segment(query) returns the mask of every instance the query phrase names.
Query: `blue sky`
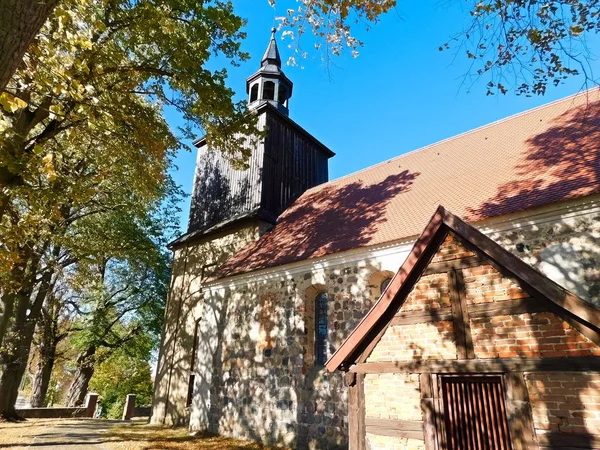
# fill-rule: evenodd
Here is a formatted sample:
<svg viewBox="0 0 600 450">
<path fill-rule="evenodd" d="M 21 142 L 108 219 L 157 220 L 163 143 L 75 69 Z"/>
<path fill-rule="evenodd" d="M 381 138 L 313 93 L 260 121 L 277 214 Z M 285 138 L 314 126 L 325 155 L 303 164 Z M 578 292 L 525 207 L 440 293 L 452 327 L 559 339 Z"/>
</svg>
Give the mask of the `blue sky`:
<svg viewBox="0 0 600 450">
<path fill-rule="evenodd" d="M 316 51 L 300 62 L 304 67 L 283 67 L 286 74 L 294 83 L 294 92 L 290 102 L 290 117 L 338 154 L 331 159 L 329 169 L 331 180 L 426 145 L 577 92 L 582 88 L 583 79 L 575 78 L 556 88 L 551 88 L 544 97 L 486 96 L 484 82 L 472 85 L 463 81 L 470 62 L 462 55 L 452 51 L 440 52 L 438 47 L 468 24 L 468 12 L 459 1 L 443 7 L 440 1 L 399 2 L 399 6 L 369 31 L 356 30 L 365 45 L 357 59 L 346 55 L 332 59 L 328 67 Z M 297 3 L 292 0 L 280 0 L 275 11 L 266 0 L 237 0 L 233 3 L 238 14 L 248 20 L 247 38 L 242 48 L 251 54 L 252 59 L 238 67 L 229 67 L 229 84 L 241 99 L 245 99 L 245 79 L 258 68 L 276 16 L 284 15 L 287 7 Z M 177 156 L 174 177 L 187 193 L 191 193 L 196 152 L 182 152 Z M 189 197 L 182 206 L 181 230 L 186 229 L 189 210 Z M 175 111 L 167 111 L 167 120 L 175 128 L 182 120 Z M 291 54 L 286 42 L 279 40 L 279 48 L 284 62 Z M 599 48 L 591 41 L 591 49 Z"/>
</svg>

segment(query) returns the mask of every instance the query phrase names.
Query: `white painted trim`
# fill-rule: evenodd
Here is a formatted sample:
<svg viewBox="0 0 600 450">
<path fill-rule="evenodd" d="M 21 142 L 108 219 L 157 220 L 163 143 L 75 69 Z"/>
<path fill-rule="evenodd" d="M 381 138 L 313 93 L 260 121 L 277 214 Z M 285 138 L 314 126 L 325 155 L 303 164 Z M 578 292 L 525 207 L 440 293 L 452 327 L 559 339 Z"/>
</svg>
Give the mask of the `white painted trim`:
<svg viewBox="0 0 600 450">
<path fill-rule="evenodd" d="M 284 278 L 289 279 L 295 274 L 306 271 L 318 271 L 342 265 L 346 265 L 360 261 L 375 259 L 409 252 L 418 236 L 413 236 L 374 246 L 353 249 L 312 259 L 308 259 L 244 274 L 236 275 L 211 282 L 203 286 L 202 290 L 212 292 L 225 288 L 233 288 L 240 285 L 256 282 L 266 283 L 271 280 Z M 488 234 L 531 227 L 537 225 L 600 212 L 600 194 L 574 200 L 557 203 L 509 215 L 501 216 L 472 224 L 484 234 Z"/>
</svg>

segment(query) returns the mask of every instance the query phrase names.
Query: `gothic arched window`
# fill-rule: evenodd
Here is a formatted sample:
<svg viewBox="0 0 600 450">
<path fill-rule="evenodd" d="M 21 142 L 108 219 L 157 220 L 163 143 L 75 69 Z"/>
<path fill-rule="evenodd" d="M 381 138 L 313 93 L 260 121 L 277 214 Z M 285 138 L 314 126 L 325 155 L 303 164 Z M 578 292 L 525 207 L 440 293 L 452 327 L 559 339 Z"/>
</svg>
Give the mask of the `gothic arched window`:
<svg viewBox="0 0 600 450">
<path fill-rule="evenodd" d="M 275 83 L 271 81 L 266 81 L 264 82 L 263 91 L 263 99 L 268 100 L 274 100 L 275 90 Z"/>
<path fill-rule="evenodd" d="M 393 278 L 389 277 L 383 280 L 380 285 L 380 294 L 384 294 L 383 293 L 390 283 L 392 279 Z"/>
<path fill-rule="evenodd" d="M 320 292 L 315 299 L 315 365 L 324 365 L 327 360 L 327 346 L 328 324 L 328 297 L 326 292 Z"/>
<path fill-rule="evenodd" d="M 251 87 L 250 100 L 251 103 L 257 100 L 258 96 L 258 91 L 259 87 L 258 83 L 256 84 L 255 84 Z"/>
</svg>

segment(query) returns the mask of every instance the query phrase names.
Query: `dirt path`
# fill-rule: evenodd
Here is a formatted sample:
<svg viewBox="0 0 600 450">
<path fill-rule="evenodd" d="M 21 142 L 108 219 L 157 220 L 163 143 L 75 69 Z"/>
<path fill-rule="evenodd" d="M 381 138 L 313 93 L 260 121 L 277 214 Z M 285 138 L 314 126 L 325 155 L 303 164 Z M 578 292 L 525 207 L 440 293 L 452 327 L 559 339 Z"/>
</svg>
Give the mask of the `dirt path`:
<svg viewBox="0 0 600 450">
<path fill-rule="evenodd" d="M 58 449 L 81 450 L 110 450 L 105 444 L 109 439 L 106 434 L 107 429 L 124 422 L 116 421 L 86 419 L 78 420 L 39 420 L 31 419 L 23 423 L 0 423 L 0 449 L 6 448 L 15 449 L 36 449 L 43 450 Z"/>
</svg>

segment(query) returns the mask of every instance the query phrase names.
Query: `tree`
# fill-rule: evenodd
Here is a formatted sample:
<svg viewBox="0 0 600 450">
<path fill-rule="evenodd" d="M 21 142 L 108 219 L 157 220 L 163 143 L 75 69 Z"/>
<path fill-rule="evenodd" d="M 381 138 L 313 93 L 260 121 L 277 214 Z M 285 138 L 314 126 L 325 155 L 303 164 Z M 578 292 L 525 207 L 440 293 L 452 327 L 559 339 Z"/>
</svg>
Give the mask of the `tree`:
<svg viewBox="0 0 600 450">
<path fill-rule="evenodd" d="M 152 399 L 153 389 L 153 383 L 151 375 L 150 358 L 150 350 L 152 346 L 150 341 L 138 341 L 136 349 L 131 345 L 115 350 L 109 357 L 105 358 L 100 353 L 100 358 L 103 362 L 98 364 L 93 377 L 90 382 L 91 390 L 98 393 L 103 412 L 109 419 L 121 419 L 123 412 L 126 396 L 134 393 L 136 397 L 136 405 L 149 405 Z"/>
<path fill-rule="evenodd" d="M 64 314 L 66 308 L 61 293 L 54 288 L 46 299 L 38 326 L 38 335 L 34 343 L 37 355 L 36 362 L 36 368 L 32 383 L 30 401 L 31 407 L 45 407 L 47 394 L 50 384 L 51 376 L 56 359 L 59 355 L 57 349 L 60 343 L 69 336 L 71 330 L 69 317 Z"/>
<path fill-rule="evenodd" d="M 58 0 L 3 0 L 0 4 L 0 23 L 2 23 L 2 34 L 0 38 L 0 91 L 4 90 L 9 80 L 21 62 L 28 47 L 58 2 Z"/>
<path fill-rule="evenodd" d="M 94 257 L 78 264 L 76 277 L 73 283 L 75 290 L 79 293 L 78 308 L 81 315 L 81 331 L 76 334 L 73 341 L 80 353 L 77 359 L 77 370 L 67 398 L 67 406 L 77 406 L 83 402 L 96 366 L 118 349 L 139 348 L 139 342 L 157 342 L 168 288 L 170 257 L 166 254 L 165 247 L 169 225 L 177 220 L 171 208 L 165 208 L 162 213 L 150 215 L 144 220 L 132 220 L 131 214 L 109 214 L 88 220 L 86 234 L 107 229 L 112 236 L 106 236 Z"/>
<path fill-rule="evenodd" d="M 247 114 L 243 105 L 231 102 L 232 91 L 225 87 L 225 70 L 210 71 L 203 67 L 213 54 L 220 54 L 236 63 L 246 57 L 239 49 L 241 20 L 233 14 L 231 4 L 219 2 L 208 6 L 194 1 L 65 1 L 56 10 L 25 57 L 23 70 L 19 70 L 0 97 L 3 110 L 0 120 L 0 260 L 2 289 L 0 331 L 0 414 L 13 416 L 19 377 L 24 369 L 36 323 L 56 271 L 82 258 L 87 258 L 100 248 L 97 234 L 91 242 L 83 243 L 73 231 L 82 220 L 112 210 L 142 218 L 151 203 L 161 198 L 169 187 L 168 171 L 172 154 L 179 146 L 179 141 L 161 116 L 161 107 L 165 104 L 175 105 L 192 123 L 202 124 L 216 148 L 230 132 L 250 134 L 255 127 L 255 117 Z M 223 147 L 233 158 L 244 159 L 244 152 L 237 152 L 235 143 Z"/>
</svg>

